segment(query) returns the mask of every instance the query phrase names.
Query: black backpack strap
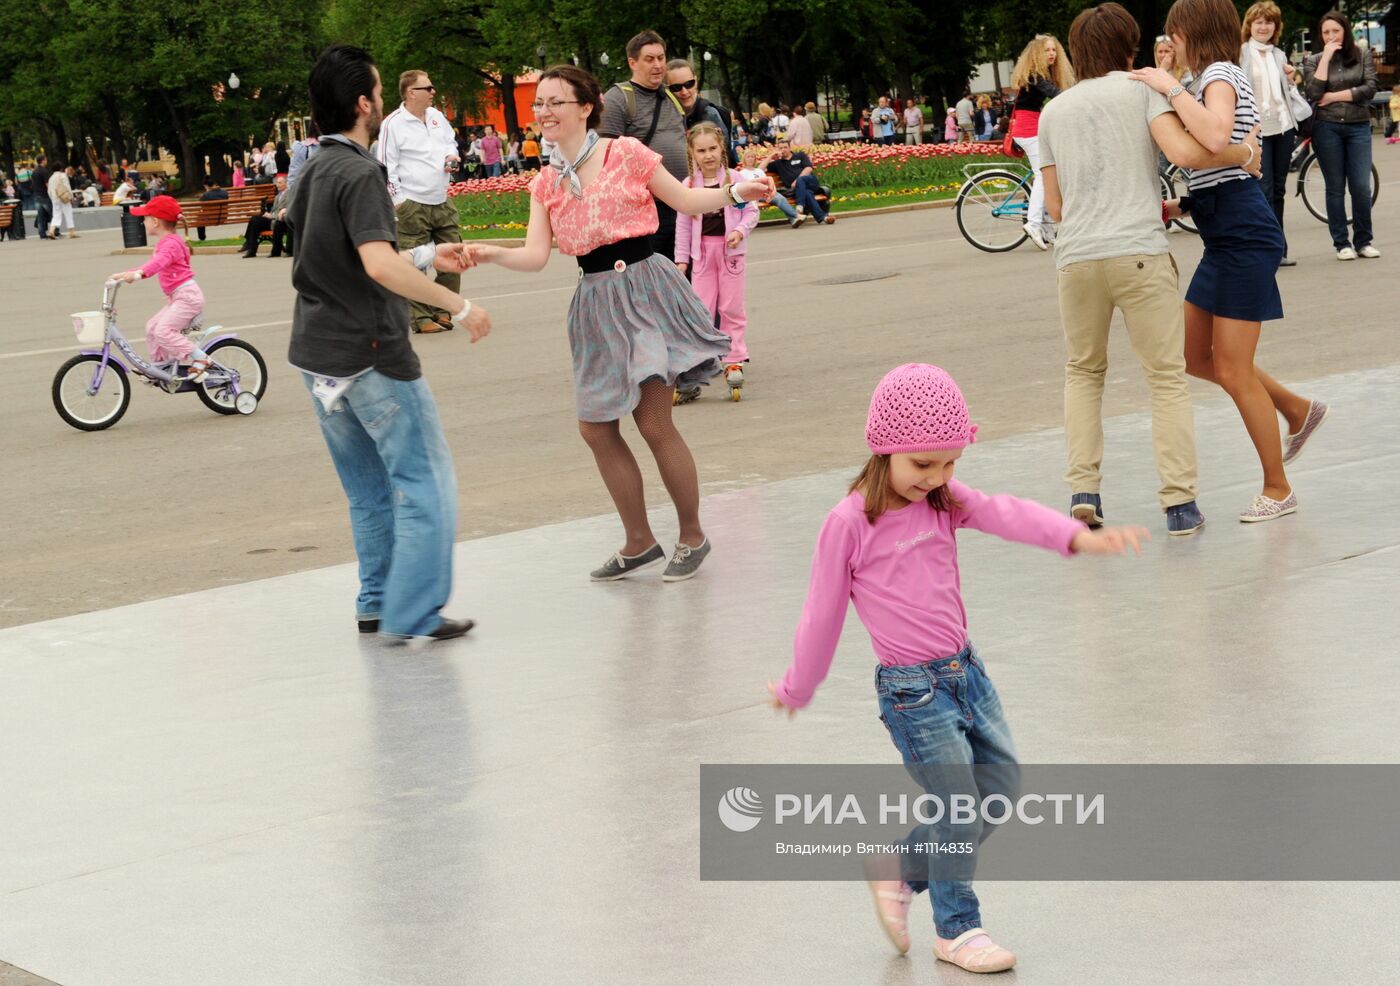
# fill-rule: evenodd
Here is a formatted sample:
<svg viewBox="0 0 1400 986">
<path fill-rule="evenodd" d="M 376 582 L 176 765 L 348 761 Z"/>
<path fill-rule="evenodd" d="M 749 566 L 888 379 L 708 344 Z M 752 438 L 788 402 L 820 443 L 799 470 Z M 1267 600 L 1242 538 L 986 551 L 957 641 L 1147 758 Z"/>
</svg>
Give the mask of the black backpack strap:
<svg viewBox="0 0 1400 986">
<path fill-rule="evenodd" d="M 650 147 L 650 143 L 658 127 L 661 108 L 663 100 L 659 93 L 658 93 L 650 126 L 645 136 L 642 140 L 643 145 Z"/>
</svg>

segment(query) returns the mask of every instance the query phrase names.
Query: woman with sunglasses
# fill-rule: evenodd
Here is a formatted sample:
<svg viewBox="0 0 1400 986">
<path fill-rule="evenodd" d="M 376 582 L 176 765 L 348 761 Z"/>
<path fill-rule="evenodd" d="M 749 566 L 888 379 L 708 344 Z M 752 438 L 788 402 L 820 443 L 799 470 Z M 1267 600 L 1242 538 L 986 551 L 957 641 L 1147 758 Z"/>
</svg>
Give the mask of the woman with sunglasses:
<svg viewBox="0 0 1400 986">
<path fill-rule="evenodd" d="M 713 189 L 684 187 L 661 164 L 661 156 L 632 137 L 600 138 L 597 132 L 604 100 L 594 77 L 579 68 L 563 64 L 546 70 L 539 78 L 533 106 L 543 137 L 558 144 L 548 166 L 531 183 L 531 213 L 524 247 L 472 246 L 476 262 L 492 262 L 516 271 L 538 271 L 546 265 L 555 239 L 562 254 L 575 257 L 582 273 L 568 312 L 568 333 L 573 356 L 576 407 L 580 433 L 589 446 L 625 529 L 625 544 L 590 575 L 595 582 L 620 580 L 667 559 L 648 522 L 640 468 L 620 430 L 620 419 L 630 413 L 652 453 L 679 518 L 679 538 L 662 580 L 679 581 L 693 577 L 711 548 L 700 524 L 698 476 L 692 454 L 671 419 L 676 386 L 692 388 L 717 373 L 730 344 L 673 263 L 653 251 L 652 238 L 659 225 L 655 198 L 681 213 L 698 216 L 736 203 L 763 200 L 774 193 L 769 181 L 746 181 Z"/>
</svg>

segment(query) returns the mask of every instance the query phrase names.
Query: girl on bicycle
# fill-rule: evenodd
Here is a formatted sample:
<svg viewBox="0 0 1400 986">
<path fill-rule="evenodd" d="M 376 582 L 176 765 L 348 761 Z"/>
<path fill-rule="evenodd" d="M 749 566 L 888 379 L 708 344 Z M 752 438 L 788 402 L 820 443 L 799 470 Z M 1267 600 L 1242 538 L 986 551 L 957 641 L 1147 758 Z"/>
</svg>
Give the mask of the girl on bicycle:
<svg viewBox="0 0 1400 986">
<path fill-rule="evenodd" d="M 132 208 L 131 214 L 143 216 L 147 237 L 160 237 L 151 260 L 139 268 L 110 275 L 109 279 L 132 283 L 144 277 L 157 276 L 168 301 L 146 324 L 146 339 L 152 362 L 176 361 L 182 364 L 189 360 L 188 380 L 196 383 L 204 379 L 210 367 L 210 357 L 185 335 L 184 331 L 203 310 L 204 296 L 194 277 L 190 262 L 190 251 L 184 240 L 176 231 L 182 213 L 179 203 L 170 195 L 158 195 L 146 205 Z"/>
<path fill-rule="evenodd" d="M 1266 521 L 1295 512 L 1298 504 L 1283 465 L 1295 458 L 1327 414 L 1327 404 L 1309 401 L 1288 390 L 1253 364 L 1262 322 L 1284 317 L 1275 275 L 1285 251 L 1281 227 L 1258 182 L 1239 166 L 1193 169 L 1188 178 L 1189 195 L 1167 204 L 1168 219 L 1190 212 L 1201 235 L 1205 251 L 1185 296 L 1186 372 L 1221 386 L 1235 402 L 1256 450 L 1263 472 L 1263 488 L 1239 517 L 1245 523 Z M 1254 93 L 1247 74 L 1237 65 L 1239 17 L 1231 0 L 1177 0 L 1168 13 L 1165 30 L 1172 37 L 1177 60 L 1196 74 L 1194 92 L 1187 92 L 1173 75 L 1155 67 L 1136 70 L 1130 76 L 1162 93 L 1193 137 L 1214 154 L 1245 139 L 1259 122 Z M 1286 451 L 1281 443 L 1275 411 L 1283 414 L 1291 428 Z"/>
<path fill-rule="evenodd" d="M 1025 153 L 1034 176 L 1024 228 L 1031 239 L 1040 250 L 1046 250 L 1053 238 L 1045 210 L 1038 141 L 1038 124 L 1040 113 L 1046 101 L 1074 84 L 1075 78 L 1069 59 L 1054 35 L 1038 34 L 1023 50 L 1014 69 L 1011 82 L 1017 89 L 1010 125 L 1010 136 Z"/>
<path fill-rule="evenodd" d="M 730 349 L 724 360 L 725 383 L 735 391 L 744 386 L 744 365 L 750 359 L 745 339 L 745 259 L 748 237 L 759 219 L 756 205 L 726 205 L 722 209 L 699 216 L 680 213 L 677 217 L 675 240 L 676 265 L 683 274 L 690 270 L 692 287 L 713 316 L 718 315 L 720 331 L 730 338 Z M 694 125 L 686 135 L 694 173 L 683 183 L 690 188 L 718 188 L 740 176 L 726 168 L 725 136 L 716 124 L 706 121 Z"/>
<path fill-rule="evenodd" d="M 871 456 L 844 498 L 828 515 L 817 540 L 807 599 L 796 634 L 793 659 L 780 684 L 768 683 L 771 706 L 791 714 L 807 705 L 829 671 L 850 602 L 868 630 L 878 662 L 875 681 L 881 718 L 908 771 L 929 793 L 947 800 L 949 787 L 981 789 L 988 774 L 1014 771 L 1017 757 L 999 697 L 969 636 L 958 562 L 957 533 L 965 527 L 1060 554 L 1122 554 L 1150 536 L 1142 527 L 1104 527 L 1095 531 L 1045 506 L 1004 494 L 990 495 L 954 479 L 955 466 L 976 434 L 963 395 L 949 374 L 934 365 L 906 364 L 887 373 L 872 396 L 865 432 Z M 1017 959 L 983 930 L 978 899 L 968 881 L 935 878 L 927 855 L 898 854 L 900 873 L 873 871 L 871 885 L 883 931 L 901 954 L 911 947 L 906 917 L 913 894 L 929 890 L 936 932 L 935 957 L 972 972 L 989 973 L 1011 968 Z M 988 833 L 975 825 L 936 829 L 937 841 L 979 841 Z M 931 832 L 923 825 L 911 832 L 907 844 L 926 842 Z M 974 773 L 972 764 L 999 766 Z"/>
</svg>

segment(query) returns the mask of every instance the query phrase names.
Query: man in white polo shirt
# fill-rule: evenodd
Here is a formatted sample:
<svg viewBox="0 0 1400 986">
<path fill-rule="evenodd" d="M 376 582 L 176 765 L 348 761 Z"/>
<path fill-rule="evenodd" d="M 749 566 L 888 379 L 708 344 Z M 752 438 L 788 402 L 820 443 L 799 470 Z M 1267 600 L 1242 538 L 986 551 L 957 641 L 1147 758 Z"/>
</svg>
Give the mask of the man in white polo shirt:
<svg viewBox="0 0 1400 986">
<path fill-rule="evenodd" d="M 458 166 L 456 135 L 448 118 L 431 105 L 436 91 L 426 71 L 408 70 L 399 77 L 400 107 L 386 117 L 380 127 L 379 158 L 387 170 L 389 190 L 396 210 L 398 247 L 405 249 L 428 243 L 456 243 L 461 241 L 460 222 L 455 205 L 447 197 L 447 187 Z M 453 326 L 449 312 L 414 301 L 409 309 L 412 331 L 426 333 L 450 330 Z M 459 274 L 438 272 L 437 281 L 453 293 L 460 290 Z"/>
</svg>

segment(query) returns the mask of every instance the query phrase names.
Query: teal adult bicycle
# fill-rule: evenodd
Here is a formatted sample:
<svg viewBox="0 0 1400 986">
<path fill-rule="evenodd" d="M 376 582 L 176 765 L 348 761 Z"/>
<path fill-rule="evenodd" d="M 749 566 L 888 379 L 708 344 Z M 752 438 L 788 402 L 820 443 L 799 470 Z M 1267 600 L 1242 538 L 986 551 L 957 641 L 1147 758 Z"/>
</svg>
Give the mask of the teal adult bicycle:
<svg viewBox="0 0 1400 986">
<path fill-rule="evenodd" d="M 987 252 L 998 253 L 1013 250 L 1029 238 L 1023 227 L 1027 219 L 1033 173 L 1029 167 L 1013 163 L 1000 162 L 992 164 L 968 164 L 962 169 L 966 179 L 959 191 L 955 208 L 958 227 L 964 238 L 974 247 Z"/>
<path fill-rule="evenodd" d="M 959 230 L 967 241 L 980 250 L 996 253 L 1013 250 L 1030 238 L 1023 228 L 1027 218 L 1033 173 L 1028 167 L 1015 164 L 967 164 L 963 169 L 966 179 L 956 199 L 956 211 Z M 1186 193 L 1186 177 L 1181 169 L 1171 166 L 1158 174 L 1161 195 L 1164 201 Z M 1198 232 L 1188 215 L 1172 222 L 1190 233 Z"/>
</svg>

